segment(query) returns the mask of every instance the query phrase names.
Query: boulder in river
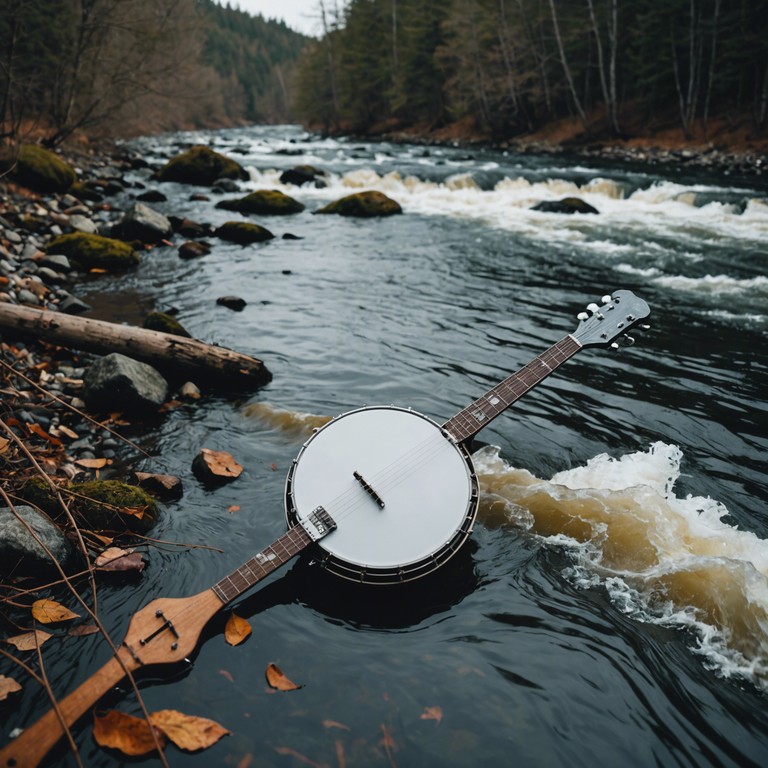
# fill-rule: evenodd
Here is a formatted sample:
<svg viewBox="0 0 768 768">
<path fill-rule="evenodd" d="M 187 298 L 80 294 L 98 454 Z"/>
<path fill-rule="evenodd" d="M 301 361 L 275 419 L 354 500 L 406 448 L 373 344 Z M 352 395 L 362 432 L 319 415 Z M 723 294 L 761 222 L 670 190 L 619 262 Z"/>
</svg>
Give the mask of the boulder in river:
<svg viewBox="0 0 768 768">
<path fill-rule="evenodd" d="M 247 222 L 230 221 L 223 224 L 215 230 L 215 235 L 221 239 L 243 245 L 269 240 L 274 238 L 274 234 L 265 228 L 255 224 Z"/>
<path fill-rule="evenodd" d="M 63 193 L 70 189 L 76 180 L 76 174 L 72 167 L 53 152 L 37 145 L 29 144 L 24 144 L 19 147 L 16 156 L 4 152 L 0 160 L 0 173 L 9 169 L 11 177 L 18 183 L 36 192 L 43 193 Z"/>
<path fill-rule="evenodd" d="M 286 170 L 282 172 L 279 179 L 282 184 L 291 184 L 297 186 L 301 186 L 305 184 L 315 184 L 315 186 L 325 186 L 325 181 L 321 177 L 325 174 L 313 166 L 309 165 L 300 165 Z"/>
<path fill-rule="evenodd" d="M 156 178 L 161 181 L 173 181 L 181 183 L 208 186 L 212 186 L 218 179 L 225 178 L 247 180 L 249 176 L 245 169 L 237 162 L 203 145 L 197 145 L 173 158 L 157 172 Z"/>
<path fill-rule="evenodd" d="M 2 508 L 0 512 L 0 571 L 4 576 L 29 575 L 45 573 L 54 569 L 53 563 L 44 549 L 33 536 L 21 520 L 9 508 Z M 62 532 L 43 514 L 31 506 L 18 505 L 14 508 L 18 514 L 31 528 L 60 564 L 66 569 L 73 557 L 73 548 Z"/>
<path fill-rule="evenodd" d="M 89 408 L 98 411 L 117 411 L 133 415 L 140 415 L 157 411 L 164 402 L 168 393 L 168 383 L 158 371 L 151 366 L 118 353 L 112 353 L 99 359 L 87 368 L 83 377 L 85 401 Z"/>
<path fill-rule="evenodd" d="M 138 264 L 140 260 L 139 254 L 128 244 L 121 241 L 95 234 L 77 232 L 63 235 L 53 238 L 45 248 L 46 253 L 63 255 L 84 269 L 91 269 L 96 268 L 110 271 L 127 269 Z"/>
<path fill-rule="evenodd" d="M 173 232 L 172 224 L 168 218 L 141 202 L 135 202 L 128 208 L 120 221 L 113 227 L 112 234 L 126 241 L 138 241 L 145 244 L 155 244 L 172 236 Z"/>
<path fill-rule="evenodd" d="M 183 259 L 190 259 L 208 255 L 211 251 L 211 245 L 204 241 L 189 240 L 181 244 L 178 249 L 179 256 Z"/>
<path fill-rule="evenodd" d="M 191 334 L 171 315 L 163 312 L 153 311 L 146 316 L 143 322 L 142 327 L 152 330 L 184 337 L 191 338 Z"/>
<path fill-rule="evenodd" d="M 365 191 L 352 194 L 335 201 L 316 211 L 319 214 L 336 214 L 351 217 L 362 217 L 366 218 L 388 216 L 402 213 L 402 208 L 398 203 L 379 191 Z"/>
<path fill-rule="evenodd" d="M 546 201 L 542 201 L 532 207 L 531 210 L 546 212 L 569 214 L 599 214 L 598 210 L 580 198 L 574 197 L 567 197 L 557 201 L 550 200 Z"/>
<path fill-rule="evenodd" d="M 304 210 L 305 206 L 293 198 L 277 190 L 259 190 L 237 199 L 223 200 L 216 204 L 216 208 L 238 212 L 244 214 L 269 215 L 288 215 L 298 213 Z"/>
<path fill-rule="evenodd" d="M 82 517 L 90 528 L 119 530 L 126 527 L 132 530 L 145 533 L 154 525 L 158 517 L 157 503 L 151 495 L 141 488 L 115 480 L 95 480 L 74 484 L 70 487 L 75 496 L 74 506 L 77 514 Z"/>
</svg>

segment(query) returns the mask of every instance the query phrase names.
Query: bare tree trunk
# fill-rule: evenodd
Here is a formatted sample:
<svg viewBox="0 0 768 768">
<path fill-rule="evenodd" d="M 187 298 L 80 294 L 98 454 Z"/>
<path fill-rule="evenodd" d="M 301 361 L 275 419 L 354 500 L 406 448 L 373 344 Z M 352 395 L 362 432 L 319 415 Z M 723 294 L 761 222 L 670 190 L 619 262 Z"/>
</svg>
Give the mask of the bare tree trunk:
<svg viewBox="0 0 768 768">
<path fill-rule="evenodd" d="M 498 36 L 505 68 L 509 92 L 513 107 L 513 111 L 516 115 L 519 110 L 517 90 L 514 78 L 512 63 L 512 58 L 509 51 L 510 45 L 508 37 L 508 28 L 506 14 L 505 4 L 504 0 L 498 0 L 498 18 L 499 22 L 498 29 Z"/>
<path fill-rule="evenodd" d="M 5 303 L 0 303 L 0 329 L 75 349 L 103 354 L 117 352 L 152 365 L 175 376 L 183 375 L 193 377 L 200 381 L 216 382 L 241 389 L 253 389 L 269 382 L 272 376 L 261 360 L 192 339 L 140 328 Z"/>
<path fill-rule="evenodd" d="M 715 64 L 718 33 L 718 25 L 721 0 L 715 0 L 712 25 L 713 25 L 709 67 L 707 87 L 703 112 L 703 125 L 705 138 L 708 132 L 708 120 L 712 88 L 714 80 Z"/>
<path fill-rule="evenodd" d="M 570 68 L 567 61 L 555 7 L 554 0 L 549 0 L 549 5 L 558 49 L 562 66 L 574 104 L 586 131 L 587 129 L 587 119 L 576 90 Z"/>
</svg>

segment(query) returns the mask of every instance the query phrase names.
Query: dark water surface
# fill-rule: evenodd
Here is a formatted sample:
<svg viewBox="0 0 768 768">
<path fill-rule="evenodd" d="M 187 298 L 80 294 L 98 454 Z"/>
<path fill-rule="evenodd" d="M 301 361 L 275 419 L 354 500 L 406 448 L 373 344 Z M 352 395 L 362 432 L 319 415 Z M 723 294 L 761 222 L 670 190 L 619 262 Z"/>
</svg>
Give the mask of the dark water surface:
<svg viewBox="0 0 768 768">
<path fill-rule="evenodd" d="M 351 585 L 302 560 L 288 566 L 235 604 L 234 611 L 252 624 L 254 634 L 240 647 L 226 645 L 218 618 L 188 668 L 147 675 L 141 691 L 149 711 L 170 708 L 216 720 L 233 733 L 197 756 L 168 748 L 168 764 L 211 766 L 643 766 L 768 765 L 768 370 L 767 203 L 755 181 L 668 169 L 587 166 L 556 158 L 323 139 L 284 127 L 169 136 L 137 142 L 150 163 L 159 163 L 188 143 L 203 142 L 237 158 L 252 174 L 243 189 L 281 188 L 308 206 L 296 217 L 252 219 L 274 231 L 302 237 L 243 248 L 215 240 L 211 255 L 183 262 L 171 248 L 149 252 L 136 272 L 80 286 L 100 317 L 137 322 L 150 309 L 178 308 L 181 323 L 196 337 L 263 358 L 275 378 L 250 398 L 211 397 L 173 410 L 137 441 L 157 459 L 139 461 L 140 468 L 183 476 L 185 497 L 165 506 L 155 538 L 215 549 L 159 545 L 146 548 L 147 569 L 136 583 L 101 586 L 100 611 L 115 640 L 122 638 L 130 614 L 157 596 L 187 596 L 208 587 L 283 533 L 283 483 L 291 461 L 321 419 L 368 403 L 410 406 L 441 422 L 576 328 L 576 313 L 614 288 L 630 289 L 650 303 L 654 328 L 633 347 L 617 352 L 585 349 L 483 431 L 475 459 L 483 495 L 471 546 L 442 570 L 413 585 L 384 590 Z M 96 636 L 51 641 L 45 648 L 50 683 L 60 695 L 91 674 L 109 655 Z M 321 205 L 358 189 L 379 189 L 400 202 L 405 214 L 380 221 L 312 215 Z M 191 476 L 190 461 L 201 447 L 228 450 L 246 469 L 237 481 L 212 491 Z M 165 183 L 168 200 L 156 209 L 216 224 L 238 216 L 189 199 L 194 189 Z M 530 211 L 535 201 L 578 195 L 599 209 L 600 215 L 571 217 Z M 280 171 L 304 162 L 329 171 L 326 188 L 285 188 L 278 181 Z M 31 683 L 3 728 L 3 736 L 47 708 Z M 95 746 L 88 721 L 76 732 L 85 766 L 109 766 L 121 760 Z M 289 693 L 269 692 L 263 672 L 272 661 L 303 688 Z M 229 293 L 249 302 L 240 314 L 214 304 Z M 107 704 L 138 714 L 132 693 Z M 144 171 L 130 178 L 153 186 Z"/>
</svg>

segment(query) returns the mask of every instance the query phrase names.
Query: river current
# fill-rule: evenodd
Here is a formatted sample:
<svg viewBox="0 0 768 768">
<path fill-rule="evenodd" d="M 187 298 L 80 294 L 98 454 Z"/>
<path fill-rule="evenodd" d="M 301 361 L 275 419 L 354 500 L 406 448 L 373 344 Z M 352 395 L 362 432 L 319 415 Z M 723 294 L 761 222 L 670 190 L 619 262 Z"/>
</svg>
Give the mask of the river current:
<svg viewBox="0 0 768 768">
<path fill-rule="evenodd" d="M 204 143 L 238 160 L 251 173 L 241 190 L 280 189 L 305 204 L 305 212 L 289 217 L 250 217 L 278 235 L 267 243 L 242 247 L 213 239 L 210 255 L 186 262 L 162 246 L 146 254 L 135 273 L 85 282 L 78 290 L 100 318 L 138 323 L 149 309 L 178 310 L 178 319 L 195 337 L 262 358 L 275 379 L 248 397 L 211 396 L 169 411 L 157 425 L 130 435 L 155 459 L 136 459 L 141 469 L 178 474 L 186 485 L 183 499 L 166 505 L 153 537 L 192 546 L 148 545 L 146 570 L 137 582 L 102 586 L 99 610 L 118 641 L 132 612 L 157 596 L 187 596 L 207 588 L 282 534 L 284 477 L 303 443 L 326 419 L 368 403 L 412 407 L 441 423 L 576 328 L 576 314 L 614 289 L 630 289 L 650 304 L 652 328 L 628 348 L 583 350 L 481 431 L 472 451 L 482 497 L 470 545 L 443 569 L 410 586 L 383 588 L 350 585 L 305 558 L 287 566 L 233 605 L 254 631 L 242 646 L 227 646 L 219 618 L 188 667 L 146 678 L 141 691 L 149 711 L 171 708 L 217 721 L 233 733 L 199 756 L 168 749 L 170 765 L 241 766 L 750 766 L 768 765 L 768 276 L 768 206 L 764 181 L 672 166 L 628 166 L 494 151 L 329 139 L 285 126 L 155 136 L 131 144 L 155 167 L 191 143 Z M 61 694 L 92 673 L 108 656 L 96 635 L 51 650 L 50 681 Z M 370 220 L 313 215 L 321 205 L 365 188 L 379 190 L 401 203 L 404 215 Z M 214 208 L 218 195 L 174 184 L 162 184 L 168 200 L 154 209 L 216 225 L 239 216 Z M 191 460 L 201 447 L 229 451 L 246 470 L 236 482 L 212 490 L 190 475 Z M 569 216 L 530 210 L 537 202 L 578 195 L 600 213 Z M 326 171 L 325 186 L 284 187 L 279 173 L 301 163 Z M 88 724 L 77 733 L 86 766 L 114 765 L 116 759 L 93 744 Z M 302 688 L 289 692 L 271 692 L 263 675 L 272 661 Z M 43 694 L 26 696 L 13 725 L 21 724 L 46 706 Z M 216 297 L 230 294 L 248 301 L 241 313 L 216 305 Z M 109 704 L 137 714 L 131 693 Z M 153 188 L 147 170 L 128 177 Z"/>
</svg>

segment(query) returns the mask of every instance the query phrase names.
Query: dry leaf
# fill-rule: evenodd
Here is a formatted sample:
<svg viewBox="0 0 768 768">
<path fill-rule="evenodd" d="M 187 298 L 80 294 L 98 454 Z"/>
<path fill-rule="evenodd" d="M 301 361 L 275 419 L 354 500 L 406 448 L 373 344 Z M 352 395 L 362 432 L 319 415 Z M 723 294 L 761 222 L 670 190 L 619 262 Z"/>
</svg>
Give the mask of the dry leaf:
<svg viewBox="0 0 768 768">
<path fill-rule="evenodd" d="M 281 691 L 285 691 L 296 690 L 302 687 L 302 686 L 296 684 L 286 677 L 280 668 L 275 663 L 270 663 L 266 669 L 266 676 L 268 683 L 271 687 Z"/>
<path fill-rule="evenodd" d="M 10 441 L 6 438 L 0 437 L 0 454 L 4 453 L 7 449 Z"/>
<path fill-rule="evenodd" d="M 68 621 L 79 617 L 74 613 L 64 606 L 52 600 L 46 599 L 36 600 L 32 605 L 32 614 L 35 619 L 41 623 L 46 624 Z"/>
<path fill-rule="evenodd" d="M 202 480 L 215 481 L 219 482 L 236 479 L 243 472 L 243 467 L 237 463 L 231 455 L 224 451 L 219 451 L 203 448 L 193 461 L 192 468 L 196 476 Z"/>
<path fill-rule="evenodd" d="M 339 722 L 329 719 L 323 720 L 323 726 L 326 728 L 334 728 L 348 731 L 352 729 L 349 726 Z"/>
<path fill-rule="evenodd" d="M 326 767 L 314 761 L 313 761 L 297 751 L 289 747 L 275 747 L 274 751 L 281 755 L 292 756 L 301 762 L 314 768 L 324 768 Z"/>
<path fill-rule="evenodd" d="M 57 431 L 74 440 L 79 439 L 79 435 L 73 430 L 69 428 L 65 425 L 59 425 Z"/>
<path fill-rule="evenodd" d="M 95 624 L 85 624 L 71 628 L 66 635 L 73 637 L 78 637 L 90 635 L 98 632 L 100 628 Z"/>
<path fill-rule="evenodd" d="M 223 737 L 232 733 L 214 721 L 205 718 L 187 715 L 174 710 L 163 710 L 149 714 L 152 725 L 158 728 L 179 748 L 188 751 L 197 751 L 210 747 Z"/>
<path fill-rule="evenodd" d="M 111 561 L 129 554 L 134 551 L 131 549 L 122 549 L 118 547 L 109 547 L 98 556 L 94 562 L 95 567 L 103 566 Z"/>
<path fill-rule="evenodd" d="M 397 750 L 396 744 L 389 730 L 385 724 L 381 724 L 381 729 L 383 736 L 379 743 L 385 750 L 388 754 Z"/>
<path fill-rule="evenodd" d="M 234 678 L 232 674 L 227 670 L 223 669 L 219 669 L 219 674 L 220 674 L 226 678 L 229 682 L 234 683 Z"/>
<path fill-rule="evenodd" d="M 33 433 L 46 440 L 56 447 L 61 447 L 63 442 L 45 432 L 45 431 L 38 423 L 31 423 L 26 425 L 29 433 Z"/>
<path fill-rule="evenodd" d="M 145 719 L 132 716 L 112 709 L 101 717 L 95 715 L 93 734 L 95 741 L 101 746 L 116 749 L 124 754 L 132 756 L 140 756 L 156 750 L 156 745 L 149 725 Z M 161 746 L 165 746 L 165 738 L 162 732 L 155 726 L 156 737 Z"/>
<path fill-rule="evenodd" d="M 11 694 L 19 691 L 23 688 L 17 681 L 12 678 L 0 675 L 0 701 L 4 701 Z"/>
<path fill-rule="evenodd" d="M 230 513 L 234 513 L 238 511 L 242 508 L 238 505 L 232 505 L 228 507 L 227 511 Z"/>
<path fill-rule="evenodd" d="M 441 707 L 437 706 L 431 707 L 425 707 L 424 712 L 420 715 L 420 719 L 427 720 L 435 720 L 438 724 L 441 722 L 443 714 Z"/>
<path fill-rule="evenodd" d="M 74 462 L 77 465 L 89 469 L 98 469 L 102 468 L 112 461 L 105 458 L 94 458 L 92 459 L 79 459 Z"/>
<path fill-rule="evenodd" d="M 34 630 L 6 639 L 5 642 L 14 645 L 20 651 L 26 651 L 33 650 L 37 647 L 42 645 L 54 635 L 41 630 Z"/>
<path fill-rule="evenodd" d="M 131 549 L 126 550 L 116 547 L 110 547 L 99 555 L 96 559 L 94 564 L 98 570 L 105 572 L 142 571 L 145 565 L 144 561 L 141 554 L 135 552 Z"/>
<path fill-rule="evenodd" d="M 227 621 L 225 629 L 225 640 L 231 645 L 236 646 L 243 642 L 251 634 L 252 629 L 248 621 L 240 617 L 234 613 L 231 613 Z"/>
</svg>

